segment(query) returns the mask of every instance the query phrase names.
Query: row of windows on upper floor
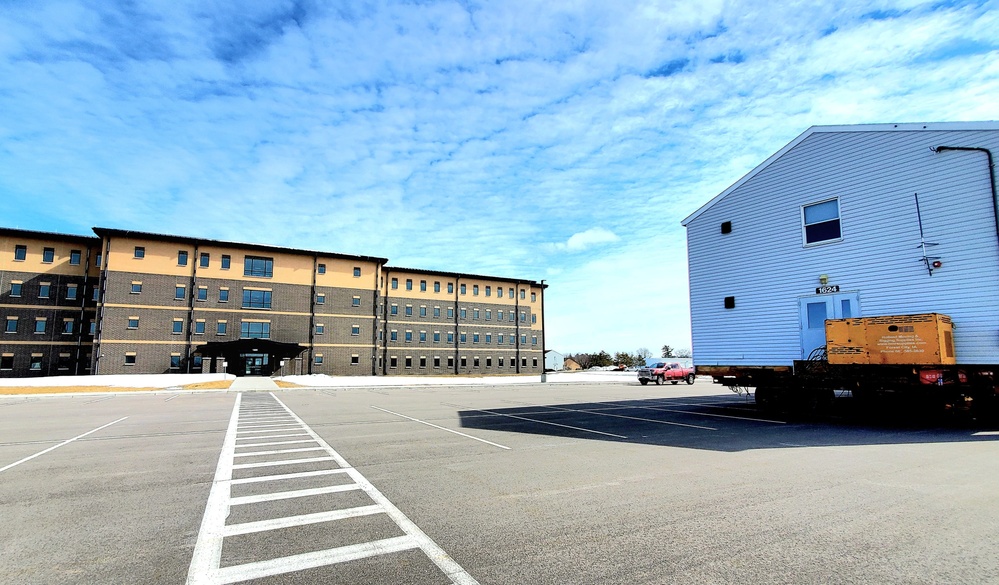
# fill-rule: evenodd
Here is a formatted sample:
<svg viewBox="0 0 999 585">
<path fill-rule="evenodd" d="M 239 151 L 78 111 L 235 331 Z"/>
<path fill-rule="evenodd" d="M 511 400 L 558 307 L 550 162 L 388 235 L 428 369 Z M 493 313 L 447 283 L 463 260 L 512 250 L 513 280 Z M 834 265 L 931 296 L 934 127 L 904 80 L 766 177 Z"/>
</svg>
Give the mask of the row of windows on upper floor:
<svg viewBox="0 0 999 585">
<path fill-rule="evenodd" d="M 71 335 L 83 332 L 77 330 L 77 323 L 76 318 L 61 318 L 61 325 L 59 332 L 64 335 Z M 18 333 L 21 319 L 17 316 L 7 316 L 5 319 L 4 334 L 11 334 Z M 38 334 L 45 334 L 49 332 L 49 323 L 50 319 L 47 317 L 34 317 L 34 324 L 33 333 Z M 89 323 L 90 334 L 93 335 L 94 331 L 94 324 L 92 320 Z M 59 322 L 55 318 L 51 321 Z"/>
<path fill-rule="evenodd" d="M 505 316 L 508 314 L 510 322 L 515 322 L 516 318 L 516 314 L 512 310 L 506 313 L 502 310 L 496 310 L 496 321 L 503 321 Z M 399 304 L 391 304 L 389 307 L 389 316 L 399 316 Z M 442 308 L 435 305 L 432 309 L 432 314 L 434 318 L 440 318 L 442 315 Z M 414 307 L 411 305 L 405 305 L 404 310 L 404 316 L 414 316 Z M 472 320 L 478 320 L 483 313 L 479 308 L 472 308 Z M 428 317 L 428 307 L 424 305 L 420 305 L 418 313 L 420 317 Z M 468 309 L 464 308 L 459 308 L 459 315 L 460 319 L 468 319 Z M 446 307 L 446 314 L 448 319 L 453 319 L 455 314 L 454 307 Z M 488 321 L 492 319 L 492 309 L 485 309 L 484 312 L 484 319 Z M 527 315 L 526 311 L 521 311 L 519 320 L 523 323 L 527 323 Z M 531 313 L 531 323 L 537 323 L 537 314 Z"/>
<path fill-rule="evenodd" d="M 429 289 L 427 280 L 420 280 L 419 285 L 419 290 L 424 293 Z M 405 290 L 412 291 L 414 286 L 414 279 L 405 279 Z M 392 277 L 390 283 L 391 289 L 395 290 L 399 288 L 399 278 Z M 491 285 L 484 285 L 484 296 L 491 297 L 493 292 Z M 496 290 L 496 298 L 503 298 L 505 288 L 497 285 Z M 437 293 L 441 293 L 441 282 L 436 280 L 433 284 L 433 292 Z M 480 288 L 479 284 L 472 284 L 472 296 L 479 296 Z M 463 283 L 459 285 L 459 291 L 461 295 L 467 295 L 467 285 Z M 515 287 L 509 287 L 508 294 L 510 299 L 514 299 L 516 294 Z M 454 294 L 454 283 L 447 282 L 447 293 Z M 520 299 L 526 299 L 526 290 L 521 288 L 520 293 Z M 536 292 L 531 292 L 531 303 L 536 302 L 537 296 Z"/>
<path fill-rule="evenodd" d="M 259 309 L 268 309 L 272 308 L 273 291 L 258 289 L 242 289 L 242 308 Z M 203 302 L 209 301 L 209 286 L 198 286 L 195 295 L 195 300 Z M 187 284 L 176 284 L 174 300 L 182 301 L 187 299 Z M 226 287 L 219 287 L 217 297 L 218 303 L 228 303 L 230 298 L 230 289 Z M 143 289 L 143 282 L 134 280 L 131 284 L 131 294 L 141 294 Z M 320 305 L 326 304 L 327 297 L 325 293 L 316 293 L 315 304 Z M 361 307 L 361 298 L 358 294 L 351 297 L 351 307 Z"/>
<path fill-rule="evenodd" d="M 246 255 L 244 259 L 244 276 L 261 277 L 273 277 L 273 258 Z M 198 260 L 200 268 L 207 268 L 211 266 L 211 252 L 200 252 Z M 189 262 L 189 251 L 179 250 L 177 254 L 177 266 L 187 266 Z M 231 268 L 231 255 L 221 254 L 220 267 L 223 271 Z M 134 246 L 134 258 L 141 259 L 145 257 L 145 246 Z M 317 273 L 326 274 L 326 263 L 317 263 Z M 356 265 L 353 269 L 353 276 L 360 278 L 362 269 Z"/>
<path fill-rule="evenodd" d="M 398 369 L 399 365 L 399 360 L 398 356 L 389 356 L 389 369 Z M 404 356 L 404 367 L 407 369 L 413 369 L 414 360 L 413 356 Z M 442 360 L 440 356 L 432 356 L 434 370 L 442 368 Z M 420 369 L 427 369 L 428 359 L 426 356 L 419 356 L 418 361 Z M 490 356 L 485 356 L 484 361 L 484 368 L 493 368 L 493 358 Z M 479 368 L 482 361 L 480 356 L 472 356 L 472 367 Z M 467 356 L 460 356 L 459 363 L 461 368 L 468 368 L 468 360 Z M 453 368 L 455 364 L 455 359 L 453 355 L 446 358 L 447 368 Z M 497 357 L 497 368 L 505 367 L 506 361 L 504 357 Z M 509 368 L 516 368 L 516 356 L 510 356 L 509 361 Z M 530 359 L 532 360 L 532 367 L 537 368 L 539 364 L 539 359 L 535 357 Z M 528 362 L 527 357 L 521 357 L 521 367 L 527 367 Z M 382 363 L 381 358 L 379 360 L 379 367 L 381 367 Z M 319 364 L 323 362 L 320 360 L 315 362 Z"/>
<path fill-rule="evenodd" d="M 61 352 L 57 354 L 56 370 L 67 371 L 73 368 L 75 361 L 72 353 L 68 352 Z M 44 353 L 38 352 L 30 353 L 29 370 L 34 371 L 40 371 L 43 369 Z M 0 354 L 0 370 L 13 370 L 15 361 L 15 352 L 6 353 Z M 83 369 L 89 370 L 89 354 L 88 356 L 87 363 Z"/>
<path fill-rule="evenodd" d="M 16 244 L 14 250 L 14 261 L 26 261 L 28 253 L 28 245 Z M 56 258 L 55 253 L 55 248 L 49 247 L 43 247 L 42 252 L 42 263 L 54 263 Z M 82 251 L 74 249 L 70 251 L 69 264 L 74 265 L 80 265 L 82 260 Z"/>
<path fill-rule="evenodd" d="M 40 282 L 38 285 L 38 294 L 37 298 L 42 299 L 58 298 L 54 287 L 51 282 Z M 65 300 L 73 301 L 80 299 L 81 285 L 74 283 L 68 283 L 65 288 Z M 24 290 L 24 283 L 20 280 L 13 280 L 10 285 L 9 294 L 10 297 L 22 297 Z M 97 296 L 98 290 L 93 288 L 94 300 L 97 300 Z"/>
<path fill-rule="evenodd" d="M 403 333 L 403 340 L 408 343 L 418 339 L 419 343 L 427 343 L 430 338 L 434 344 L 442 342 L 442 333 L 438 331 L 429 332 L 425 331 L 414 332 L 406 329 Z M 471 343 L 476 344 L 482 342 L 489 344 L 493 343 L 493 335 L 490 331 L 483 334 L 474 331 L 471 335 Z M 497 345 L 503 345 L 508 337 L 510 345 L 516 345 L 516 334 L 505 335 L 501 333 L 495 336 Z M 399 330 L 389 330 L 389 341 L 399 341 Z M 459 343 L 468 343 L 468 332 L 459 332 L 458 337 Z M 456 337 L 454 332 L 445 332 L 447 343 L 454 343 Z M 521 345 L 527 345 L 527 334 L 520 334 Z M 531 336 L 531 345 L 538 346 L 538 336 Z M 382 340 L 382 333 L 379 331 L 379 340 Z"/>
</svg>

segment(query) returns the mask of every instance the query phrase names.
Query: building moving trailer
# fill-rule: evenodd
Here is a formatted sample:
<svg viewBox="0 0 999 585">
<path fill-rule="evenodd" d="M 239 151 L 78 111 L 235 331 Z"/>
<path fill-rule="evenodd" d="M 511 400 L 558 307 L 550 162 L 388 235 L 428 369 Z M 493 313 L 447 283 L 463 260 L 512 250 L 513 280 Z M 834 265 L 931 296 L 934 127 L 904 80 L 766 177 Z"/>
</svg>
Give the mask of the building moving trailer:
<svg viewBox="0 0 999 585">
<path fill-rule="evenodd" d="M 697 373 L 734 386 L 756 387 L 756 401 L 765 407 L 811 409 L 827 403 L 835 390 L 848 389 L 859 399 L 890 393 L 917 396 L 960 407 L 994 403 L 999 362 L 999 212 L 993 154 L 999 151 L 999 122 L 813 126 L 682 222 L 687 229 L 693 356 Z"/>
</svg>

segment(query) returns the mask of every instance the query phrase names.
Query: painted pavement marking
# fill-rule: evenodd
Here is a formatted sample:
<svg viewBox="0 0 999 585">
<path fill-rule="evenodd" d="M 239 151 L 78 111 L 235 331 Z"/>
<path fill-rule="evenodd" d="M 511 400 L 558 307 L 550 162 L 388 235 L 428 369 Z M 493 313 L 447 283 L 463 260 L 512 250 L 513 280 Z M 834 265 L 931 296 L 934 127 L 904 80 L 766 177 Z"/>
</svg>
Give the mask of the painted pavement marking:
<svg viewBox="0 0 999 585">
<path fill-rule="evenodd" d="M 512 448 L 503 445 L 460 432 L 434 424 L 385 409 L 374 406 L 371 406 L 371 408 L 419 423 L 468 438 L 478 441 L 503 449 L 508 450 Z"/>
<path fill-rule="evenodd" d="M 126 416 L 114 421 L 77 436 L 37 453 L 24 458 L 1 468 L 0 467 L 0 472 L 2 472 L 49 452 L 96 432 L 129 418 Z"/>
</svg>

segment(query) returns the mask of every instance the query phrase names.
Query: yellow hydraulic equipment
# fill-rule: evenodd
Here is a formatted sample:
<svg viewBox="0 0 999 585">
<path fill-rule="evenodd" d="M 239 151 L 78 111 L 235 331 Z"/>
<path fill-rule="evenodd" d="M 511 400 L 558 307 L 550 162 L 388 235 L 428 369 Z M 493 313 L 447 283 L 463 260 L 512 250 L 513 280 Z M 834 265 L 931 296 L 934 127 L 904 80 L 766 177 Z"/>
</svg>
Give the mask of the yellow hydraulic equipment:
<svg viewBox="0 0 999 585">
<path fill-rule="evenodd" d="M 953 324 L 950 317 L 935 313 L 924 314 L 838 319 L 831 319 L 825 321 L 828 363 L 835 364 L 952 365 L 956 363 L 953 339 Z"/>
</svg>

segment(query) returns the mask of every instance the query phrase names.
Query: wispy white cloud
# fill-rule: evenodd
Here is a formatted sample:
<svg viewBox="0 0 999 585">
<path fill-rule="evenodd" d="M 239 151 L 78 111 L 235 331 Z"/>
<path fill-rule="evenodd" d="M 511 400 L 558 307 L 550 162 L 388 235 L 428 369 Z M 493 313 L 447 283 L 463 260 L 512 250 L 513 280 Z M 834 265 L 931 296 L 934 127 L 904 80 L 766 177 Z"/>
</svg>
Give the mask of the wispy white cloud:
<svg viewBox="0 0 999 585">
<path fill-rule="evenodd" d="M 987 3 L 904 0 L 821 2 L 766 8 L 731 2 L 580 2 L 569 6 L 518 2 L 350 3 L 344 6 L 302 0 L 276 3 L 157 1 L 137 3 L 57 0 L 5 5 L 0 22 L 0 191 L 5 225 L 78 233 L 103 225 L 386 256 L 395 264 L 549 280 L 549 347 L 616 351 L 689 344 L 682 219 L 812 124 L 996 119 L 999 88 L 999 13 Z M 667 263 L 669 270 L 647 270 L 651 258 Z"/>
</svg>

